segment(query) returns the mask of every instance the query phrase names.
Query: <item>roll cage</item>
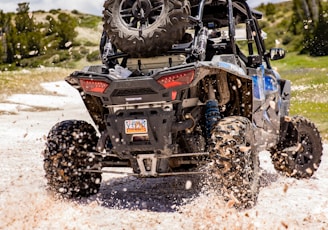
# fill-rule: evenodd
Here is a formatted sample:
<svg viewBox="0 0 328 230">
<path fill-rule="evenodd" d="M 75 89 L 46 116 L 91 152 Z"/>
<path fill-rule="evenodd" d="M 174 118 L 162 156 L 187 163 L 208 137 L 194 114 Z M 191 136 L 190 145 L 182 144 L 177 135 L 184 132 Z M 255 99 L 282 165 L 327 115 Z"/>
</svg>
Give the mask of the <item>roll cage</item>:
<svg viewBox="0 0 328 230">
<path fill-rule="evenodd" d="M 191 14 L 189 18 L 190 24 L 193 34 L 189 36 L 189 41 L 183 41 L 172 46 L 172 49 L 167 52 L 167 54 L 185 54 L 187 57 L 187 63 L 198 61 L 210 60 L 211 54 L 206 55 L 206 52 L 213 53 L 222 48 L 226 49 L 225 53 L 233 54 L 240 57 L 244 62 L 246 66 L 253 67 L 259 67 L 264 61 L 266 68 L 271 69 L 270 60 L 270 55 L 266 53 L 265 46 L 257 20 L 262 18 L 262 14 L 259 12 L 250 8 L 245 0 L 192 0 L 191 3 Z M 245 24 L 244 28 L 245 34 L 244 38 L 247 43 L 248 55 L 242 54 L 236 43 L 236 27 L 241 24 Z M 111 67 L 116 64 L 119 58 L 123 61 L 119 64 L 126 68 L 129 55 L 125 53 L 118 53 L 114 47 L 115 52 L 106 57 L 107 63 L 111 63 Z M 219 39 L 212 39 L 209 43 L 210 34 L 209 30 L 217 30 L 222 29 L 218 36 Z M 100 46 L 103 47 L 106 40 L 104 40 Z"/>
<path fill-rule="evenodd" d="M 260 64 L 264 61 L 269 69 L 271 68 L 269 57 L 266 53 L 265 45 L 261 36 L 261 31 L 259 26 L 257 20 L 262 18 L 262 14 L 259 12 L 250 8 L 245 0 L 216 0 L 210 1 L 206 0 L 202 0 L 196 5 L 196 1 L 192 1 L 192 15 L 190 18 L 193 23 L 194 21 L 196 35 L 204 27 L 211 29 L 215 29 L 227 27 L 228 29 L 228 38 L 232 53 L 240 56 L 239 48 L 235 45 L 236 39 L 236 26 L 240 24 L 245 24 L 246 37 L 248 52 L 246 63 L 251 66 Z M 258 52 L 255 56 L 255 49 Z M 254 46 L 253 46 L 255 42 L 256 49 Z"/>
</svg>

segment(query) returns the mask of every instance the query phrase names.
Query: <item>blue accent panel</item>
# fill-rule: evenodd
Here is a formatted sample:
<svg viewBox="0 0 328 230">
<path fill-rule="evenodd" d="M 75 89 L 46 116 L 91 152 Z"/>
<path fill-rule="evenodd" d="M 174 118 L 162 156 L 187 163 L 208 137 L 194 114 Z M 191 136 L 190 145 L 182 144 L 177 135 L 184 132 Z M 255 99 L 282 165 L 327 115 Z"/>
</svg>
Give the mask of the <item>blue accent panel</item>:
<svg viewBox="0 0 328 230">
<path fill-rule="evenodd" d="M 232 69 L 232 64 L 225 62 L 220 62 L 222 61 L 218 62 L 218 66 L 226 69 Z"/>
<path fill-rule="evenodd" d="M 246 75 L 244 70 L 238 66 L 234 64 L 226 62 L 220 61 L 216 63 L 217 66 L 229 72 L 230 72 L 241 75 Z"/>
<path fill-rule="evenodd" d="M 259 70 L 261 71 L 257 71 L 257 75 L 253 75 L 252 77 L 253 83 L 253 94 L 255 98 L 260 100 L 264 100 L 266 94 L 269 94 L 278 90 L 278 84 L 275 78 L 275 76 L 269 75 L 265 75 L 265 70 L 263 65 L 262 65 Z"/>
<path fill-rule="evenodd" d="M 276 91 L 278 89 L 276 81 L 274 81 L 274 79 L 270 76 L 264 76 L 264 90 L 267 91 Z"/>
<path fill-rule="evenodd" d="M 260 99 L 260 92 L 258 80 L 258 76 L 252 76 L 253 84 L 253 94 L 255 98 Z"/>
</svg>

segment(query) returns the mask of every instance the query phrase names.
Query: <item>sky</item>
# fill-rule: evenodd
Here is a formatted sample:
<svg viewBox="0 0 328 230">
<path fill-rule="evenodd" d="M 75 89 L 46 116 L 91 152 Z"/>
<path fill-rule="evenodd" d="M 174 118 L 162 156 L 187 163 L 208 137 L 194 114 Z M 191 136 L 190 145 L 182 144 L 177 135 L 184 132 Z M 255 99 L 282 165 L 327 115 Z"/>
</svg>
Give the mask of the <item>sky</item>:
<svg viewBox="0 0 328 230">
<path fill-rule="evenodd" d="M 43 10 L 48 11 L 52 9 L 74 10 L 78 10 L 79 12 L 92 14 L 97 15 L 101 15 L 102 13 L 104 0 L 1 0 L 0 6 L 0 10 L 2 10 L 5 12 L 16 12 L 17 7 L 19 2 L 30 2 L 30 11 Z M 267 3 L 269 2 L 274 3 L 284 1 L 282 0 L 248 0 L 248 4 L 252 7 L 254 7 L 263 3 Z"/>
</svg>

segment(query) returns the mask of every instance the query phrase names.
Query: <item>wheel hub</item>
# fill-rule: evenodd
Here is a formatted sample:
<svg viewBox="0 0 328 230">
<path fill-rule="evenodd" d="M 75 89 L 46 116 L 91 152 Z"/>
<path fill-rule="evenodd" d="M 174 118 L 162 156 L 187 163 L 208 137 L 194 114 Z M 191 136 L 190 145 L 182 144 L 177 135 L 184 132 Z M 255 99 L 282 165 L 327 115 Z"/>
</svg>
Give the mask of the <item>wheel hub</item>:
<svg viewBox="0 0 328 230">
<path fill-rule="evenodd" d="M 157 19 L 161 14 L 163 10 L 164 4 L 162 1 L 158 0 L 154 1 L 146 0 L 125 0 L 121 2 L 120 9 L 120 15 L 122 19 L 129 27 L 141 30 L 141 31 L 145 28 L 150 26 L 154 23 L 155 23 Z"/>
<path fill-rule="evenodd" d="M 148 0 L 136 0 L 132 7 L 132 13 L 134 17 L 140 20 L 142 20 L 148 17 L 151 12 L 152 8 L 151 2 Z"/>
</svg>

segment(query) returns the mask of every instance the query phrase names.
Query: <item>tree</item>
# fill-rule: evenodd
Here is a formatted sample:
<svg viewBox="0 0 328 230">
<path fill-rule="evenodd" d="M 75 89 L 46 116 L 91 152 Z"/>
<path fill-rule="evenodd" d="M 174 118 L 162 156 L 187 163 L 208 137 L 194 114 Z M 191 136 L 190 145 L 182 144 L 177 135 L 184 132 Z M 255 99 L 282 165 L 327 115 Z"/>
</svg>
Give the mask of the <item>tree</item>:
<svg viewBox="0 0 328 230">
<path fill-rule="evenodd" d="M 36 23 L 33 13 L 29 12 L 29 3 L 19 3 L 16 14 L 6 13 L 0 10 L 0 64 L 6 63 L 10 64 L 15 62 L 17 66 L 29 62 L 27 61 L 21 61 L 21 59 L 30 58 L 36 56 L 42 55 L 46 52 L 51 55 L 55 52 L 55 49 L 69 49 L 74 44 L 74 40 L 77 35 L 75 29 L 77 25 L 77 20 L 66 13 L 60 13 L 57 19 L 48 15 L 47 15 L 46 19 L 48 23 Z M 34 63 L 34 60 L 29 61 Z"/>
<path fill-rule="evenodd" d="M 293 0 L 293 8 L 294 12 L 291 26 L 293 34 L 303 34 L 303 47 L 302 53 L 309 53 L 310 55 L 317 56 L 328 55 L 327 49 L 328 43 L 327 29 L 328 25 L 327 20 L 328 22 L 327 12 L 328 8 L 327 5 L 327 1 L 313 0 Z"/>
<path fill-rule="evenodd" d="M 46 30 L 46 34 L 44 35 L 48 36 L 52 35 L 56 33 L 57 24 L 58 24 L 56 20 L 52 17 L 49 14 L 48 16 L 47 14 L 46 19 L 48 22 L 48 23 Z"/>
<path fill-rule="evenodd" d="M 73 42 L 75 37 L 77 36 L 77 32 L 75 30 L 77 23 L 76 19 L 65 13 L 60 13 L 58 16 L 58 23 L 56 23 L 56 29 L 55 29 L 60 39 L 59 44 L 59 48 L 62 49 L 66 49 L 70 48 Z"/>
<path fill-rule="evenodd" d="M 20 3 L 18 4 L 17 13 L 15 18 L 15 22 L 17 30 L 17 31 L 22 33 L 26 32 L 30 32 L 34 31 L 35 27 L 35 24 L 33 19 L 33 15 L 29 13 L 29 3 Z"/>
<path fill-rule="evenodd" d="M 6 59 L 6 52 L 7 48 L 6 41 L 6 23 L 7 25 L 6 18 L 6 13 L 5 15 L 1 9 L 0 14 L 0 26 L 1 24 L 0 31 L 0 63 L 3 63 Z"/>
<path fill-rule="evenodd" d="M 325 5 L 320 5 L 319 12 L 319 19 L 313 32 L 313 36 L 310 39 L 309 49 L 310 55 L 315 56 L 324 56 L 328 55 L 328 8 L 327 4 Z"/>
<path fill-rule="evenodd" d="M 10 27 L 7 34 L 6 33 L 7 52 L 6 63 L 13 63 L 17 58 L 16 45 L 18 42 L 18 38 L 17 29 L 12 25 L 10 25 Z"/>
<path fill-rule="evenodd" d="M 265 8 L 265 15 L 267 16 L 274 15 L 276 13 L 276 9 L 275 4 L 269 3 L 268 3 Z"/>
<path fill-rule="evenodd" d="M 29 12 L 29 3 L 18 3 L 17 13 L 15 19 L 15 23 L 18 35 L 17 39 L 16 48 L 17 57 L 24 58 L 28 58 L 28 57 L 37 55 L 41 52 L 42 48 L 42 34 L 37 23 L 35 23 L 34 19 L 33 14 Z"/>
<path fill-rule="evenodd" d="M 15 29 L 15 28 L 11 22 L 11 18 L 10 14 L 6 14 L 2 11 L 0 11 L 0 59 L 0 63 L 11 63 L 14 61 L 14 57 L 15 53 L 14 48 L 15 41 L 13 35 L 17 33 Z"/>
</svg>

